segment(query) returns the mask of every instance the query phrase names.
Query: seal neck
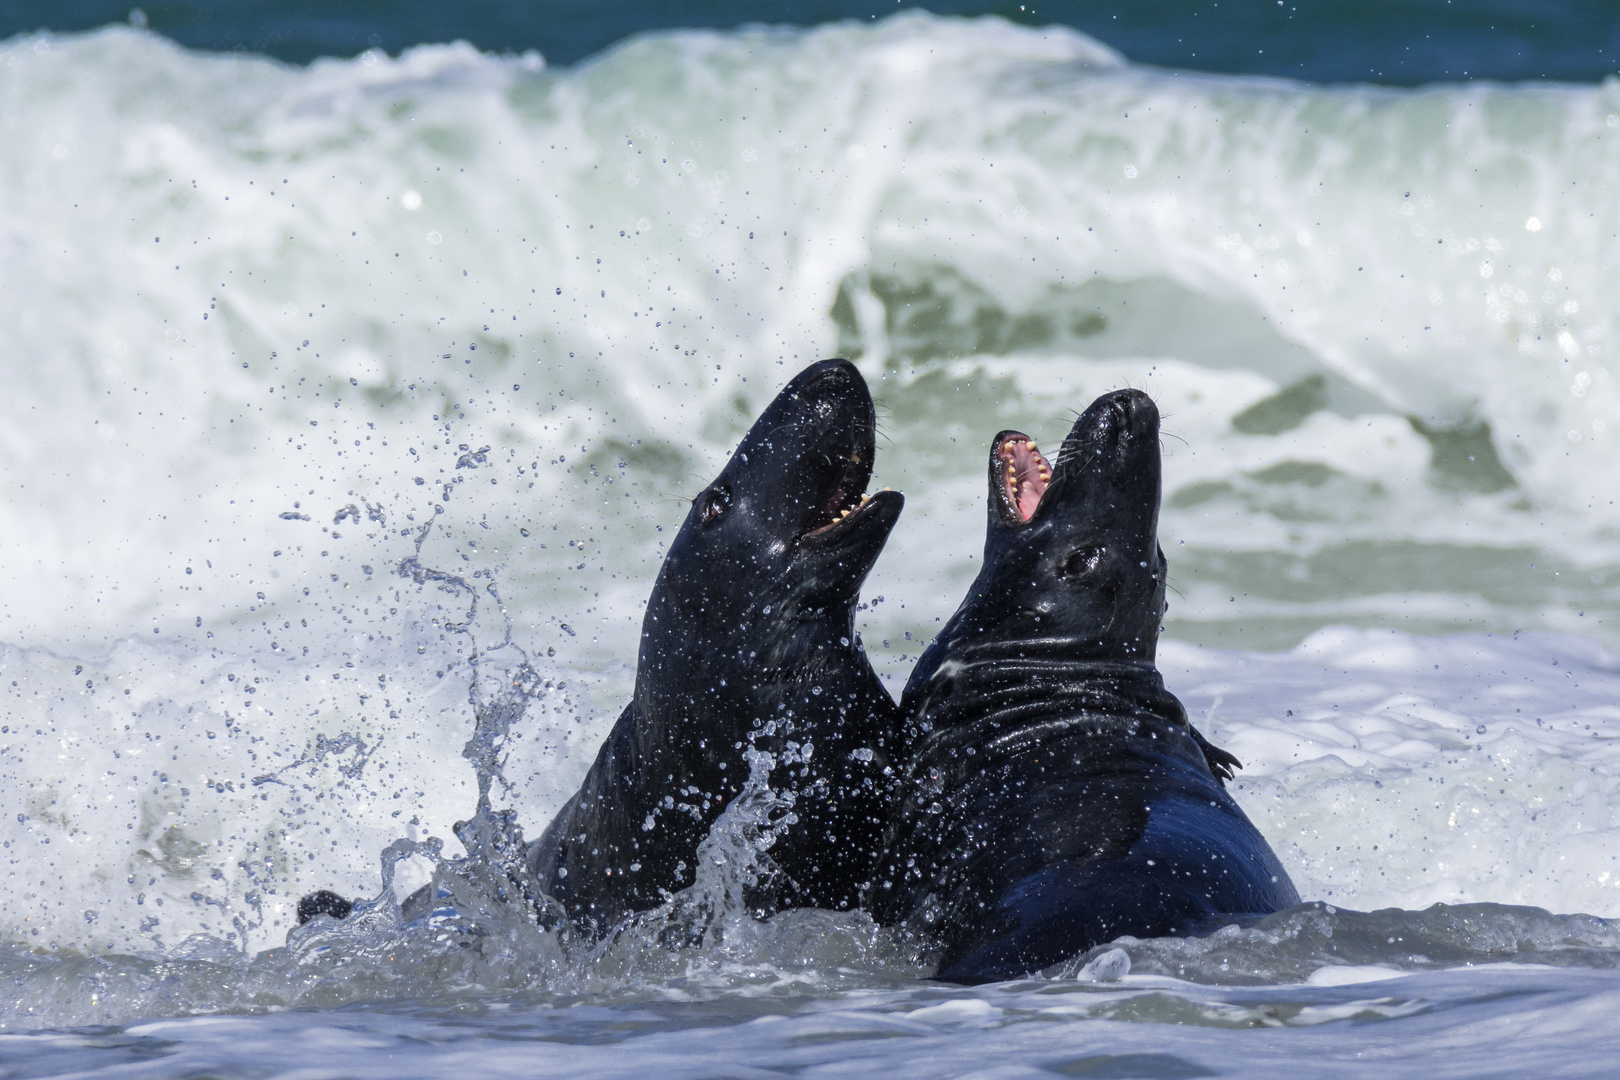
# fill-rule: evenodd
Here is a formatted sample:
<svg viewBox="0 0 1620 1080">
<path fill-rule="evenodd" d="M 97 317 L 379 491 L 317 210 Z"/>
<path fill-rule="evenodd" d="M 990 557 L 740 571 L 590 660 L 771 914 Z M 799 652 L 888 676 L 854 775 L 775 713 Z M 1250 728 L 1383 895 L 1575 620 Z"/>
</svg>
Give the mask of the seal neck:
<svg viewBox="0 0 1620 1080">
<path fill-rule="evenodd" d="M 939 737 L 951 729 L 991 725 L 999 728 L 1046 721 L 1054 716 L 1091 716 L 1136 717 L 1184 727 L 1187 723 L 1184 707 L 1165 687 L 1159 671 L 1148 661 L 1073 658 L 1074 643 L 1061 638 L 987 643 L 953 649 L 921 685 L 910 687 L 902 706 L 915 736 L 933 732 Z"/>
</svg>

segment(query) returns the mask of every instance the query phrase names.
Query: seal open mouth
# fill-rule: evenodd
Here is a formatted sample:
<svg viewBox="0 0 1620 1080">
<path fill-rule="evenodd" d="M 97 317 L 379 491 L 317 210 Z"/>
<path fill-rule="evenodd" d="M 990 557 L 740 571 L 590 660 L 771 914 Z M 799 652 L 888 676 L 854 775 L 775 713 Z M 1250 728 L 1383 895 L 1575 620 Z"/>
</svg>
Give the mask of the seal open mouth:
<svg viewBox="0 0 1620 1080">
<path fill-rule="evenodd" d="M 853 518 L 859 517 L 872 500 L 865 492 L 872 470 L 871 452 L 858 448 L 851 455 L 839 480 L 825 501 L 820 505 L 803 532 L 803 536 L 825 536 L 842 527 Z"/>
<path fill-rule="evenodd" d="M 998 439 L 996 453 L 1004 468 L 1001 478 L 1001 491 L 1005 510 L 1023 524 L 1031 520 L 1052 478 L 1051 466 L 1028 436 L 1018 431 L 1006 431 Z"/>
<path fill-rule="evenodd" d="M 704 529 L 727 518 L 733 499 L 750 531 L 762 530 L 777 545 L 795 545 L 807 541 L 825 548 L 825 537 L 852 538 L 856 532 L 875 544 L 869 553 L 874 559 L 904 501 L 898 492 L 865 493 L 872 478 L 876 447 L 876 415 L 870 393 L 860 372 L 847 360 L 835 359 L 815 363 L 796 375 L 749 429 L 718 479 L 694 500 L 693 528 Z M 849 523 L 855 519 L 869 523 L 857 529 Z M 871 503 L 882 503 L 881 511 L 869 510 Z M 881 518 L 888 527 L 875 528 Z"/>
</svg>

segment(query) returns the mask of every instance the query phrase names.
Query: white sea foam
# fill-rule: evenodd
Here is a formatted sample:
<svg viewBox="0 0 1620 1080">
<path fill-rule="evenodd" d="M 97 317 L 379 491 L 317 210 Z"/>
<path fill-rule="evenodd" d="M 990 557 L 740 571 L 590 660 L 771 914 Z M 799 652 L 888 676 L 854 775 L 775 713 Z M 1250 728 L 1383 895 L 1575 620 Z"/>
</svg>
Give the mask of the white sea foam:
<svg viewBox="0 0 1620 1080">
<path fill-rule="evenodd" d="M 1581 638 L 1414 637 L 1388 632 L 1338 629 L 1318 632 L 1290 654 L 1235 654 L 1166 644 L 1160 667 L 1204 733 L 1246 762 L 1233 793 L 1277 849 L 1303 896 L 1359 909 L 1491 901 L 1610 916 L 1620 914 L 1620 841 L 1614 830 L 1620 790 L 1616 740 L 1620 735 L 1620 667 L 1615 656 Z"/>
<path fill-rule="evenodd" d="M 1605 366 L 1617 285 L 1605 256 L 1614 210 L 1603 180 L 1620 162 L 1620 87 L 1315 88 L 1137 70 L 1077 33 L 906 15 L 874 26 L 644 37 L 572 71 L 447 45 L 291 69 L 256 57 L 194 55 L 130 29 L 0 47 L 7 157 L 0 165 L 0 232 L 6 251 L 0 332 L 13 404 L 2 430 L 5 564 L 19 571 L 4 607 L 6 639 L 41 644 L 222 621 L 265 597 L 286 610 L 329 560 L 382 563 L 404 544 L 330 523 L 349 504 L 423 515 L 458 478 L 451 520 L 486 524 L 520 608 L 616 636 L 598 655 L 621 656 L 677 500 L 713 471 L 737 432 L 797 364 L 837 350 L 858 354 L 890 416 L 879 480 L 902 481 L 913 499 L 879 583 L 906 583 L 910 616 L 880 623 L 913 630 L 950 609 L 977 545 L 978 470 L 986 438 L 1003 421 L 1055 438 L 1065 411 L 1124 381 L 1151 389 L 1169 411 L 1167 529 L 1182 633 L 1286 646 L 1326 621 L 1402 622 L 1417 630 L 1550 628 L 1596 635 L 1614 606 L 1615 384 Z M 602 549 L 607 589 L 557 588 L 571 539 Z M 453 470 L 463 443 L 506 468 L 500 477 Z"/>
<path fill-rule="evenodd" d="M 1137 69 L 1078 33 L 910 15 L 872 25 L 642 37 L 571 71 L 451 45 L 290 68 L 257 57 L 194 55 L 133 29 L 0 43 L 0 350 L 9 402 L 0 419 L 0 692 L 0 835 L 8 877 L 0 928 L 12 944 L 123 954 L 205 935 L 233 950 L 278 944 L 305 889 L 375 894 L 379 851 L 395 837 L 442 837 L 472 812 L 473 642 L 524 650 L 541 687 L 506 740 L 495 799 L 535 833 L 572 789 L 629 689 L 642 602 L 685 503 L 780 384 L 805 361 L 839 352 L 857 357 L 884 410 L 877 482 L 906 490 L 908 506 L 859 616 L 868 648 L 894 688 L 978 568 L 987 439 L 1005 425 L 1053 442 L 1092 395 L 1129 383 L 1152 391 L 1167 414 L 1165 540 L 1175 592 L 1162 668 L 1205 732 L 1248 763 L 1234 789 L 1308 897 L 1360 909 L 1485 902 L 1618 916 L 1615 616 L 1619 577 L 1613 244 L 1620 87 L 1318 88 Z M 816 926 L 765 939 L 766 967 L 862 931 Z M 401 889 L 429 874 L 420 858 L 402 869 Z"/>
</svg>

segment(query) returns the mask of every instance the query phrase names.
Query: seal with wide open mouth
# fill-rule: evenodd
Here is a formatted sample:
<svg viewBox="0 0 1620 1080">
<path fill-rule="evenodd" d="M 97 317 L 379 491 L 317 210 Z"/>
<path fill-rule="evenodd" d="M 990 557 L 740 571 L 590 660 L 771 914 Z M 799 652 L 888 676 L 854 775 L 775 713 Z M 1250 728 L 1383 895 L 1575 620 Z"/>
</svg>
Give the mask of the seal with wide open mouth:
<svg viewBox="0 0 1620 1080">
<path fill-rule="evenodd" d="M 944 980 L 982 982 L 1035 972 L 1116 937 L 1198 932 L 1217 914 L 1268 913 L 1299 899 L 1271 849 L 1221 785 L 1237 761 L 1200 737 L 1152 664 L 1164 603 L 1166 565 L 1157 537 L 1161 476 L 1158 409 L 1145 393 L 1129 390 L 1102 396 L 1080 416 L 1052 461 L 1023 432 L 1002 431 L 990 447 L 988 524 L 983 565 L 965 601 L 916 664 L 902 700 L 905 737 L 903 780 L 867 903 L 878 921 L 910 927 Z"/>
<path fill-rule="evenodd" d="M 578 792 L 529 851 L 531 864 L 549 894 L 560 900 L 578 925 L 604 932 L 629 913 L 656 907 L 694 881 L 697 847 L 747 777 L 746 749 L 766 750 L 780 763 L 769 779 L 774 790 L 794 792 L 794 822 L 782 826 L 768 853 L 773 872 L 749 901 L 762 910 L 788 906 L 851 908 L 872 871 L 892 783 L 886 775 L 898 711 L 872 670 L 853 625 L 859 589 L 894 525 L 904 501 L 897 491 L 866 493 L 873 471 L 876 424 L 871 396 L 858 370 L 845 360 L 815 363 L 790 381 L 747 432 L 718 476 L 696 496 L 660 570 L 644 617 L 633 700 L 618 721 Z"/>
</svg>

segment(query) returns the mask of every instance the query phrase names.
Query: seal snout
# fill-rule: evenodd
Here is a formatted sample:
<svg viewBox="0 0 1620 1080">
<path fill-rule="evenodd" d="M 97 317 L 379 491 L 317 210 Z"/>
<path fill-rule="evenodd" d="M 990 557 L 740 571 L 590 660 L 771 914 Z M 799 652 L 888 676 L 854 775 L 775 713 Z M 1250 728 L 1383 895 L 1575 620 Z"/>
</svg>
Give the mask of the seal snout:
<svg viewBox="0 0 1620 1080">
<path fill-rule="evenodd" d="M 851 361 L 841 358 L 835 358 L 817 362 L 809 366 L 799 377 L 805 385 L 856 388 L 865 391 L 865 382 L 858 369 Z"/>
<path fill-rule="evenodd" d="M 1159 426 L 1159 412 L 1153 399 L 1147 393 L 1134 389 L 1119 392 L 1114 396 L 1113 407 L 1117 414 L 1120 433 L 1129 438 L 1157 438 Z"/>
<path fill-rule="evenodd" d="M 1150 396 L 1140 390 L 1128 389 L 1106 395 L 1094 402 L 1076 425 L 1075 433 L 1090 436 L 1088 441 L 1104 446 L 1136 439 L 1157 437 L 1159 417 L 1156 405 Z"/>
<path fill-rule="evenodd" d="M 1146 446 L 1156 449 L 1159 435 L 1159 413 L 1153 399 L 1141 390 L 1127 389 L 1100 396 L 1079 416 L 1065 440 L 1057 459 L 1057 472 L 1064 473 L 1071 471 L 1071 462 L 1082 468 L 1098 460 Z"/>
</svg>

